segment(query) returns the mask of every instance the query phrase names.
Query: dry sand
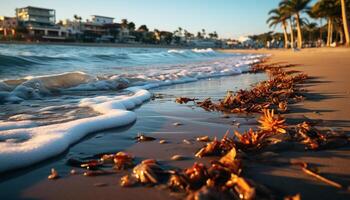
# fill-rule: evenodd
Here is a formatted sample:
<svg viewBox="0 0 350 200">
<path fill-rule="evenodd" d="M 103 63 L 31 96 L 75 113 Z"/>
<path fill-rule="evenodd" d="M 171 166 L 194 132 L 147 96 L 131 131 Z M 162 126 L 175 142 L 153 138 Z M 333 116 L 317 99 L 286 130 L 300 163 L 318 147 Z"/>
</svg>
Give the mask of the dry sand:
<svg viewBox="0 0 350 200">
<path fill-rule="evenodd" d="M 301 119 L 309 118 L 322 120 L 324 126 L 340 129 L 349 133 L 350 123 L 350 49 L 306 49 L 301 51 L 295 52 L 281 50 L 241 51 L 227 51 L 231 52 L 258 53 L 267 53 L 272 55 L 269 61 L 273 63 L 280 62 L 299 64 L 295 69 L 303 71 L 313 77 L 312 82 L 305 85 L 308 91 L 307 100 L 292 107 L 296 111 L 286 117 Z M 244 169 L 244 175 L 265 185 L 275 193 L 279 199 L 286 195 L 301 193 L 302 199 L 350 199 L 348 190 L 339 190 L 323 183 L 301 172 L 300 168 L 288 165 L 290 159 L 302 160 L 317 166 L 321 174 L 346 186 L 350 184 L 350 147 L 343 147 L 336 149 L 314 152 L 310 151 L 296 150 L 289 148 L 282 152 L 275 152 L 274 156 L 266 158 L 268 162 L 260 160 L 246 161 Z M 182 143 L 183 139 L 193 140 L 198 135 L 222 136 L 227 128 L 231 127 L 232 119 L 219 118 L 220 114 L 208 113 L 196 109 L 192 111 L 188 106 L 180 105 L 172 105 L 172 108 L 168 108 L 169 104 L 160 102 L 159 104 L 147 105 L 151 108 L 158 108 L 158 113 L 162 120 L 155 131 L 150 131 L 153 136 L 170 141 L 166 144 L 160 144 L 156 141 L 135 144 L 124 150 L 135 155 L 138 159 L 151 158 L 156 158 L 166 165 L 177 167 L 190 167 L 195 160 L 194 152 L 204 144 L 195 142 L 191 145 Z M 146 187 L 124 188 L 119 187 L 119 179 L 125 172 L 119 174 L 97 177 L 69 176 L 53 181 L 49 181 L 43 178 L 20 190 L 16 197 L 31 199 L 159 199 L 176 199 L 184 196 L 170 195 L 168 190 L 157 187 L 153 188 Z M 239 119 L 242 124 L 239 131 L 255 125 L 254 120 Z M 189 158 L 182 161 L 171 161 L 170 157 L 175 154 L 180 154 Z M 174 126 L 173 122 L 182 122 L 184 126 Z M 95 183 L 105 183 L 104 187 L 97 187 Z M 210 158 L 200 159 L 201 162 L 207 163 Z M 149 124 L 143 124 L 146 128 Z"/>
</svg>

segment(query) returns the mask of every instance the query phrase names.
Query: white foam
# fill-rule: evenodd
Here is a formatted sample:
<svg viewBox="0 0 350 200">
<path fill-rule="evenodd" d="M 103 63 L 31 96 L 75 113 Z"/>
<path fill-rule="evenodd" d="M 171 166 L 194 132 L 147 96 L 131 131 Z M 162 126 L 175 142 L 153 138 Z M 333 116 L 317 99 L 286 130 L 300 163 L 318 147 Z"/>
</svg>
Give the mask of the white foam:
<svg viewBox="0 0 350 200">
<path fill-rule="evenodd" d="M 208 53 L 213 52 L 215 51 L 211 48 L 203 49 L 198 49 L 196 48 L 191 50 L 194 52 L 199 53 Z"/>
<path fill-rule="evenodd" d="M 24 129 L 24 127 L 29 127 L 33 125 L 29 122 L 20 124 L 5 122 L 1 122 L 0 130 L 5 130 L 0 132 L 0 141 L 5 141 L 0 143 L 0 172 L 30 165 L 59 154 L 66 150 L 68 147 L 90 133 L 107 129 L 123 126 L 131 123 L 136 120 L 136 114 L 125 109 L 131 109 L 149 99 L 151 95 L 147 90 L 136 88 L 129 88 L 134 93 L 133 95 L 113 98 L 108 98 L 98 97 L 96 102 L 94 98 L 81 100 L 83 102 L 90 102 L 90 104 L 81 104 L 82 107 L 88 105 L 93 109 L 102 114 L 98 116 L 80 119 L 64 123 L 28 128 Z M 20 128 L 21 129 L 13 129 L 11 128 Z M 22 142 L 15 142 L 19 140 Z"/>
</svg>

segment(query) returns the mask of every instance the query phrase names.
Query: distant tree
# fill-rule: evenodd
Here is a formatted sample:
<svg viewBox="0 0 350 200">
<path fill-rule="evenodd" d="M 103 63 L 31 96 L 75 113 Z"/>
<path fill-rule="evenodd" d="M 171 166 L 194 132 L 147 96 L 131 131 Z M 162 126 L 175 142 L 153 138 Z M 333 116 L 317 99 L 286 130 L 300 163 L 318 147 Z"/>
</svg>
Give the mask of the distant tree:
<svg viewBox="0 0 350 200">
<path fill-rule="evenodd" d="M 219 37 L 217 32 L 215 30 L 213 33 L 214 38 L 218 39 Z"/>
<path fill-rule="evenodd" d="M 145 32 L 144 36 L 143 37 L 143 42 L 146 43 L 151 44 L 155 44 L 157 40 L 156 39 L 154 32 Z"/>
<path fill-rule="evenodd" d="M 121 22 L 121 27 L 124 28 L 128 28 L 128 20 L 126 19 L 122 19 Z"/>
<path fill-rule="evenodd" d="M 75 20 L 80 21 L 82 20 L 82 17 L 75 14 L 74 16 L 73 16 Z"/>
<path fill-rule="evenodd" d="M 294 15 L 296 22 L 298 38 L 298 48 L 302 48 L 302 44 L 303 40 L 302 35 L 300 20 L 300 17 L 301 13 L 308 10 L 308 4 L 309 4 L 311 0 L 282 0 L 281 4 L 280 2 L 280 7 L 282 8 L 284 12 L 288 12 L 290 15 Z"/>
<path fill-rule="evenodd" d="M 197 32 L 197 36 L 195 36 L 199 39 L 203 39 L 202 33 L 201 32 Z"/>
<path fill-rule="evenodd" d="M 184 30 L 184 37 L 187 39 L 193 37 L 194 35 L 186 30 Z"/>
<path fill-rule="evenodd" d="M 163 41 L 167 44 L 171 44 L 173 36 L 173 33 L 164 31 L 163 30 L 160 34 Z"/>
<path fill-rule="evenodd" d="M 340 17 L 341 9 L 340 4 L 337 4 L 336 1 L 332 0 L 320 0 L 314 4 L 309 12 L 310 16 L 316 18 L 323 18 L 327 19 L 327 41 L 326 46 L 330 46 L 333 41 L 333 33 L 334 23 L 336 19 L 336 18 Z"/>
<path fill-rule="evenodd" d="M 205 38 L 206 34 L 206 33 L 205 29 L 202 29 L 202 34 L 201 32 L 202 38 Z"/>
<path fill-rule="evenodd" d="M 209 33 L 208 35 L 210 39 L 217 39 L 218 37 L 218 35 L 215 30 L 213 33 Z"/>
<path fill-rule="evenodd" d="M 134 31 L 136 27 L 134 22 L 129 22 L 127 26 L 130 31 Z"/>
<path fill-rule="evenodd" d="M 282 28 L 284 35 L 284 44 L 285 48 L 288 48 L 288 42 L 289 42 L 287 30 L 288 22 L 287 23 L 288 15 L 280 8 L 276 8 L 278 9 L 274 9 L 270 10 L 269 14 L 270 16 L 266 22 L 269 26 L 271 29 L 271 27 L 275 27 L 280 24 L 282 27 Z"/>
<path fill-rule="evenodd" d="M 138 31 L 143 32 L 149 32 L 149 30 L 147 26 L 145 25 L 141 25 L 138 29 Z"/>
</svg>

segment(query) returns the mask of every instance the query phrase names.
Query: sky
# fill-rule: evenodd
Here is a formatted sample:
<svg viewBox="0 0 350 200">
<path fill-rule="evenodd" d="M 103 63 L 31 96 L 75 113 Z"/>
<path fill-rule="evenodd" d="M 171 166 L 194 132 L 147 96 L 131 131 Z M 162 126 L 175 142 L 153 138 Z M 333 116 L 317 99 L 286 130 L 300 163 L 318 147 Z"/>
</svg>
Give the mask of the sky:
<svg viewBox="0 0 350 200">
<path fill-rule="evenodd" d="M 190 32 L 195 33 L 204 28 L 207 33 L 217 31 L 220 38 L 237 38 L 241 36 L 263 33 L 270 30 L 266 23 L 268 16 L 268 11 L 278 6 L 279 0 L 0 0 L 0 15 L 11 16 L 15 15 L 15 8 L 29 6 L 34 6 L 48 8 L 52 8 L 56 10 L 56 19 L 72 19 L 74 14 L 82 17 L 84 21 L 92 15 L 100 15 L 114 17 L 117 23 L 124 18 L 134 22 L 138 28 L 141 24 L 146 24 L 150 30 L 157 29 L 162 30 L 173 31 L 180 27 Z"/>
</svg>

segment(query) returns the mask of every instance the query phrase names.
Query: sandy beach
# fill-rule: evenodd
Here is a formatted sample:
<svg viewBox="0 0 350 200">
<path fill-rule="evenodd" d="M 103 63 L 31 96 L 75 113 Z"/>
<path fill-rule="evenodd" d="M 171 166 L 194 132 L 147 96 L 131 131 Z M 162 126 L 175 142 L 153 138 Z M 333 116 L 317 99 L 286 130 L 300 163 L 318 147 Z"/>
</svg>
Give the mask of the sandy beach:
<svg viewBox="0 0 350 200">
<path fill-rule="evenodd" d="M 260 115 L 238 115 L 232 114 L 230 118 L 223 118 L 220 112 L 208 112 L 193 105 L 180 105 L 173 102 L 177 96 L 183 96 L 204 98 L 209 97 L 216 99 L 222 98 L 227 90 L 234 90 L 238 83 L 245 79 L 243 75 L 218 78 L 210 81 L 204 80 L 193 83 L 171 86 L 167 90 L 155 89 L 150 92 L 163 94 L 163 98 L 156 99 L 147 103 L 135 111 L 139 116 L 137 122 L 123 129 L 110 130 L 94 135 L 72 147 L 65 154 L 34 166 L 25 171 L 4 176 L 0 183 L 1 193 L 0 199 L 141 199 L 182 199 L 184 195 L 171 193 L 161 186 L 153 187 L 142 187 L 122 188 L 119 184 L 120 177 L 126 174 L 126 171 L 111 175 L 91 177 L 85 177 L 81 175 L 69 175 L 69 167 L 59 167 L 65 165 L 67 157 L 73 157 L 104 153 L 93 149 L 94 145 L 106 145 L 102 143 L 108 141 L 111 147 L 115 141 L 115 146 L 107 152 L 125 151 L 135 156 L 137 160 L 152 158 L 156 159 L 163 165 L 178 168 L 190 167 L 196 161 L 208 164 L 213 157 L 197 158 L 193 155 L 204 143 L 195 141 L 195 137 L 204 135 L 221 138 L 228 129 L 242 131 L 256 126 L 256 119 Z M 245 53 L 258 53 L 271 54 L 268 63 L 286 63 L 297 64 L 293 69 L 305 72 L 312 78 L 304 86 L 306 90 L 306 100 L 291 106 L 291 112 L 285 115 L 287 119 L 299 121 L 310 119 L 321 121 L 324 127 L 349 134 L 350 128 L 350 94 L 349 90 L 350 60 L 350 49 L 305 49 L 296 52 L 281 50 L 251 50 L 247 51 L 237 50 L 223 50 L 224 52 Z M 264 157 L 258 157 L 245 161 L 244 175 L 259 183 L 264 185 L 274 193 L 278 200 L 287 195 L 293 195 L 300 193 L 302 199 L 348 199 L 350 194 L 347 189 L 337 189 L 301 172 L 300 168 L 289 164 L 290 160 L 301 160 L 318 167 L 320 174 L 347 187 L 350 181 L 350 168 L 349 147 L 345 147 L 316 151 L 306 151 L 288 145 L 285 150 L 271 153 Z M 154 141 L 141 143 L 134 143 L 131 138 L 139 132 L 145 133 L 158 139 Z M 52 167 L 57 168 L 62 177 L 53 181 L 46 178 Z M 173 161 L 169 158 L 175 154 L 179 154 L 187 158 L 180 161 Z M 264 74 L 253 77 L 253 82 L 259 82 L 265 79 Z M 169 142 L 165 144 L 158 144 L 160 139 L 164 139 Z M 183 139 L 189 140 L 191 145 L 183 143 Z M 192 92 L 191 87 L 198 88 L 197 92 Z M 232 126 L 233 120 L 241 126 Z M 175 126 L 174 123 L 181 123 L 181 126 Z"/>
</svg>

